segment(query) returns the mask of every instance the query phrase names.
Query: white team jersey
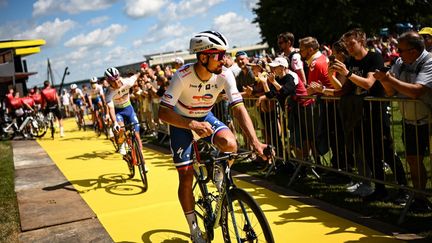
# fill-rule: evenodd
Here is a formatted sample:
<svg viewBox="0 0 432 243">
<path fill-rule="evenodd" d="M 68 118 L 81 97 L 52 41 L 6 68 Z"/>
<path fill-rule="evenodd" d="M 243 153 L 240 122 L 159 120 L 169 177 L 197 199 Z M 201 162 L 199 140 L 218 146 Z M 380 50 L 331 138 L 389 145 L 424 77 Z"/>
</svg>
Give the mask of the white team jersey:
<svg viewBox="0 0 432 243">
<path fill-rule="evenodd" d="M 80 99 L 84 99 L 84 95 L 81 89 L 77 88 L 76 87 L 74 94 L 71 90 L 71 96 L 73 100 Z"/>
<path fill-rule="evenodd" d="M 105 98 L 107 103 L 113 102 L 115 108 L 123 108 L 131 104 L 130 102 L 130 98 L 129 91 L 130 89 L 134 84 L 137 79 L 137 76 L 133 76 L 129 78 L 120 78 L 122 85 L 121 87 L 117 89 L 113 89 L 112 86 L 108 87 L 107 92 Z"/>
<path fill-rule="evenodd" d="M 173 76 L 169 86 L 161 99 L 161 105 L 172 108 L 181 115 L 189 117 L 202 117 L 208 114 L 212 108 L 219 94 L 224 90 L 228 98 L 230 105 L 234 105 L 243 101 L 242 97 L 238 90 L 237 91 L 236 82 L 233 73 L 224 67 L 222 73 L 218 75 L 213 75 L 207 82 L 202 82 L 198 77 L 194 69 L 193 64 L 187 64 L 178 70 Z"/>
<path fill-rule="evenodd" d="M 94 99 L 98 97 L 98 96 L 102 96 L 103 94 L 103 89 L 101 85 L 97 84 L 96 83 L 96 87 L 93 89 L 92 87 L 90 88 L 88 96 L 92 99 Z"/>
</svg>

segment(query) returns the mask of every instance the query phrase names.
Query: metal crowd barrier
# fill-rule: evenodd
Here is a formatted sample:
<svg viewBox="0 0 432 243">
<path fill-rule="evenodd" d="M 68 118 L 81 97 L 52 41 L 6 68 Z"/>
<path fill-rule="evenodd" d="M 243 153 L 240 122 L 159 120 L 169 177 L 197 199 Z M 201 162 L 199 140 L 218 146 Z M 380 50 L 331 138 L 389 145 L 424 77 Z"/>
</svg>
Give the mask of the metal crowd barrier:
<svg viewBox="0 0 432 243">
<path fill-rule="evenodd" d="M 403 221 L 415 194 L 432 196 L 432 141 L 431 137 L 432 125 L 432 116 L 430 112 L 422 121 L 428 124 L 429 147 L 423 161 L 417 160 L 417 168 L 423 163 L 427 172 L 427 184 L 425 190 L 415 188 L 411 176 L 411 169 L 405 157 L 407 157 L 403 140 L 406 140 L 406 128 L 401 115 L 401 108 L 409 105 L 410 109 L 416 110 L 421 105 L 420 101 L 411 99 L 362 97 L 359 101 L 358 97 L 328 97 L 306 96 L 302 99 L 314 99 L 312 103 L 304 107 L 297 102 L 289 102 L 289 97 L 283 106 L 275 99 L 262 101 L 259 105 L 257 98 L 244 98 L 244 103 L 255 127 L 258 138 L 275 147 L 277 160 L 262 171 L 267 177 L 275 172 L 280 163 L 292 163 L 297 166 L 287 183 L 288 187 L 295 182 L 298 174 L 302 168 L 309 168 L 318 179 L 321 175 L 314 171 L 318 168 L 328 172 L 333 172 L 363 181 L 378 183 L 388 186 L 407 191 L 410 197 L 399 218 L 399 224 Z M 250 146 L 243 135 L 238 122 L 233 119 L 226 102 L 222 100 L 215 105 L 212 111 L 219 119 L 230 127 L 235 133 L 240 149 L 250 150 Z M 160 126 L 160 132 L 168 134 L 166 126 Z M 353 130 L 352 134 L 346 135 L 346 130 Z M 415 131 L 416 138 L 420 135 Z M 343 116 L 340 109 L 344 109 Z M 352 128 L 354 123 L 359 124 Z"/>
</svg>

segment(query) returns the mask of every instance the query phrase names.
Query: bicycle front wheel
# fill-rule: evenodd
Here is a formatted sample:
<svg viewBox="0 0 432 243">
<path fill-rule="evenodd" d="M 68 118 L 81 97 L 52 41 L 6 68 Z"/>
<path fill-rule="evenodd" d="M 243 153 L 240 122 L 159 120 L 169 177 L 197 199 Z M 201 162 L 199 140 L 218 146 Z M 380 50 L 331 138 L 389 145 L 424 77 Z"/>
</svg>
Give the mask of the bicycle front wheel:
<svg viewBox="0 0 432 243">
<path fill-rule="evenodd" d="M 271 229 L 263 212 L 254 199 L 245 191 L 239 188 L 234 188 L 229 191 L 230 203 L 225 197 L 225 200 L 222 208 L 221 223 L 224 240 L 224 242 L 252 242 L 256 243 L 261 242 L 273 243 L 274 241 Z"/>
<path fill-rule="evenodd" d="M 48 124 L 42 119 L 44 118 L 37 114 L 31 122 L 32 130 L 31 129 L 32 135 L 33 137 L 37 137 L 39 138 L 43 137 L 46 133 L 48 129 Z"/>
<path fill-rule="evenodd" d="M 143 190 L 144 192 L 148 190 L 148 182 L 145 169 L 145 164 L 144 157 L 141 150 L 137 139 L 133 139 L 133 145 L 136 157 L 137 166 L 138 166 L 141 179 L 142 180 L 144 189 Z"/>
</svg>

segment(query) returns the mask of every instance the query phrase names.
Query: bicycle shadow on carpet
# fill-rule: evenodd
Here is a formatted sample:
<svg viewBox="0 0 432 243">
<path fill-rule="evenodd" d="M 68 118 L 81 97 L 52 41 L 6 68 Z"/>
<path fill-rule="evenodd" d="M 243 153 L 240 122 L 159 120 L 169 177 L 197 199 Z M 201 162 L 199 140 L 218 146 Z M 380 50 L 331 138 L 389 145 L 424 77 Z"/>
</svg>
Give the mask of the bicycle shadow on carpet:
<svg viewBox="0 0 432 243">
<path fill-rule="evenodd" d="M 96 158 L 100 158 L 104 160 L 118 160 L 114 158 L 111 156 L 117 152 L 113 151 L 99 150 L 101 151 L 94 151 L 66 158 L 68 160 L 90 160 Z"/>
<path fill-rule="evenodd" d="M 163 243 L 187 243 L 190 241 L 185 239 L 190 239 L 190 235 L 191 234 L 176 230 L 162 229 L 155 229 L 157 230 L 152 230 L 147 232 L 142 235 L 142 239 L 144 243 L 160 242 Z"/>
<path fill-rule="evenodd" d="M 122 196 L 128 196 L 141 194 L 145 192 L 143 187 L 133 184 L 127 182 L 140 182 L 140 179 L 129 179 L 128 175 L 120 173 L 112 173 L 110 174 L 105 174 L 100 176 L 96 179 L 73 180 L 65 182 L 55 185 L 42 188 L 43 190 L 48 191 L 63 189 L 76 192 L 81 194 L 102 189 L 111 194 Z"/>
</svg>

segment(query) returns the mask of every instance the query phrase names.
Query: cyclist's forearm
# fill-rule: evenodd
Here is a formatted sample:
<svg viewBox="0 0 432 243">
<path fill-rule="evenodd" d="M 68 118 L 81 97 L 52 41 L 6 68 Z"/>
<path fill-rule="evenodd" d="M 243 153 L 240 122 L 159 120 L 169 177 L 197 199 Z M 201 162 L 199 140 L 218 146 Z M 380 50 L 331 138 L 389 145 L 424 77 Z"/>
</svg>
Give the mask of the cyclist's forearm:
<svg viewBox="0 0 432 243">
<path fill-rule="evenodd" d="M 106 108 L 109 113 L 109 115 L 113 123 L 115 123 L 116 122 L 115 111 L 114 107 L 112 107 L 108 105 L 107 104 Z"/>
<path fill-rule="evenodd" d="M 253 124 L 251 119 L 244 105 L 238 105 L 240 106 L 233 107 L 233 115 L 238 122 L 239 120 L 239 124 L 242 130 L 247 137 L 250 142 L 255 146 L 258 146 L 259 142 L 258 138 L 257 138 Z"/>
</svg>

